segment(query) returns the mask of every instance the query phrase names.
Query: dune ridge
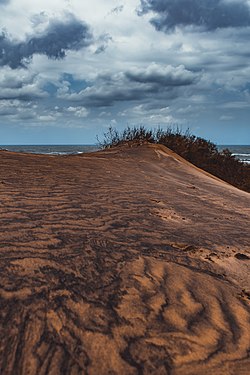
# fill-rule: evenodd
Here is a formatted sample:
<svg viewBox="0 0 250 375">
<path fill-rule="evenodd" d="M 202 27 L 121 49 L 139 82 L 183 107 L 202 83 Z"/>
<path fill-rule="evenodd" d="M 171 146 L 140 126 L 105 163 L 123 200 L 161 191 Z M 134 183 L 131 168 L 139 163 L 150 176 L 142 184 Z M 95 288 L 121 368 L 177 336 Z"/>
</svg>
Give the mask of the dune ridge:
<svg viewBox="0 0 250 375">
<path fill-rule="evenodd" d="M 123 146 L 95 153 L 70 156 L 55 156 L 20 154 L 4 151 L 0 152 L 0 271 L 0 373 L 5 375 L 14 374 L 175 374 L 179 375 L 224 374 L 250 374 L 250 282 L 249 278 L 250 240 L 249 230 L 250 214 L 250 195 L 239 190 L 195 167 L 163 146 L 145 144 L 137 147 Z"/>
</svg>

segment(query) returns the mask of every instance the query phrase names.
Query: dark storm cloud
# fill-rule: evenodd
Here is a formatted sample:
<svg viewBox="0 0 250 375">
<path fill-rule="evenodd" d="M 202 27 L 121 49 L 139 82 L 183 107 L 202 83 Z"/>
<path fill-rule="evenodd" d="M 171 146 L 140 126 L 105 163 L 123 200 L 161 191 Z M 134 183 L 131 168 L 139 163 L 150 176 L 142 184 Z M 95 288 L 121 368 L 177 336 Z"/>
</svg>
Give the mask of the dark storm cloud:
<svg viewBox="0 0 250 375">
<path fill-rule="evenodd" d="M 27 64 L 32 58 L 34 54 L 42 54 L 52 59 L 62 59 L 66 56 L 66 52 L 70 50 L 77 51 L 91 44 L 92 38 L 88 25 L 81 21 L 77 20 L 74 16 L 70 15 L 65 21 L 51 20 L 48 26 L 43 33 L 36 36 L 34 35 L 26 38 L 26 40 L 22 42 L 17 42 L 13 40 L 4 32 L 0 35 L 0 66 L 9 66 L 13 69 L 26 66 Z"/>
<path fill-rule="evenodd" d="M 141 8 L 138 13 L 140 15 L 153 11 L 157 15 L 151 19 L 151 22 L 157 30 L 168 32 L 172 30 L 177 26 L 194 26 L 211 31 L 219 28 L 238 27 L 250 26 L 250 10 L 249 6 L 245 0 L 234 0 L 230 1 L 220 0 L 141 0 Z"/>
</svg>

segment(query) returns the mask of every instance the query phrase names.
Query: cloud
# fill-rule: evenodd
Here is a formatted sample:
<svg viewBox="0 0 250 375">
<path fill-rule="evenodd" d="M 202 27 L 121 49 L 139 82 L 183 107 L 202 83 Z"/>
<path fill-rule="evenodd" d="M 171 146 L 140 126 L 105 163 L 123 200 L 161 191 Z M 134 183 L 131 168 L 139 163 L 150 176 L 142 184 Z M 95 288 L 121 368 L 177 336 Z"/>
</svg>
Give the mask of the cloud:
<svg viewBox="0 0 250 375">
<path fill-rule="evenodd" d="M 25 102 L 15 99 L 13 100 L 0 100 L 0 116 L 7 117 L 8 117 L 8 120 L 26 120 L 35 119 L 37 116 L 37 114 L 34 107 L 31 102 Z"/>
<path fill-rule="evenodd" d="M 63 113 L 57 108 L 48 106 L 43 104 L 42 106 L 36 104 L 32 101 L 25 101 L 17 99 L 10 99 L 6 100 L 0 100 L 0 116 L 12 122 L 17 122 L 25 120 L 25 123 L 30 125 L 32 124 L 45 123 L 49 123 L 54 122 L 63 116 L 65 117 L 65 113 Z"/>
<path fill-rule="evenodd" d="M 74 116 L 81 118 L 87 117 L 89 113 L 89 112 L 86 108 L 78 106 L 79 107 L 73 107 L 71 106 L 67 108 L 67 111 L 74 114 Z"/>
<path fill-rule="evenodd" d="M 93 134 L 93 141 L 104 125 L 109 126 L 111 120 L 115 118 L 120 129 L 127 124 L 144 123 L 154 127 L 168 122 L 187 123 L 195 129 L 199 125 L 203 136 L 216 139 L 219 126 L 225 132 L 225 123 L 232 130 L 235 123 L 234 134 L 249 134 L 248 124 L 250 101 L 250 73 L 248 44 L 250 27 L 239 27 L 249 24 L 249 0 L 209 0 L 153 0 L 138 1 L 108 0 L 77 1 L 47 0 L 31 1 L 25 0 L 4 2 L 0 0 L 0 132 L 6 137 L 3 123 L 19 122 L 21 128 L 27 125 L 42 126 L 71 127 L 86 126 L 90 130 L 85 134 Z M 140 3 L 143 16 L 139 17 L 135 10 Z M 153 18 L 154 28 L 150 22 Z M 69 141 L 66 134 L 65 142 Z M 229 121 L 228 116 L 234 117 Z"/>
<path fill-rule="evenodd" d="M 49 97 L 48 96 L 48 94 L 43 91 L 34 84 L 28 84 L 28 85 L 18 88 L 9 88 L 1 89 L 0 94 L 0 100 L 11 99 L 18 99 L 23 101 L 27 101 L 45 98 Z"/>
<path fill-rule="evenodd" d="M 66 81 L 64 85 L 58 91 L 58 98 L 66 100 L 80 102 L 85 106 L 101 107 L 110 106 L 117 102 L 122 102 L 144 100 L 148 99 L 153 100 L 152 96 L 156 99 L 172 99 L 177 95 L 175 90 L 180 87 L 189 86 L 195 83 L 199 79 L 199 74 L 186 70 L 184 66 L 177 67 L 161 65 L 154 63 L 145 68 L 132 68 L 124 72 L 120 72 L 113 74 L 108 73 L 99 75 L 89 86 L 79 92 L 70 92 L 69 86 Z"/>
<path fill-rule="evenodd" d="M 7 4 L 11 1 L 9 0 L 0 0 L 0 6 L 3 5 Z"/>
<path fill-rule="evenodd" d="M 51 59 L 64 59 L 67 51 L 77 51 L 90 45 L 92 41 L 92 36 L 88 25 L 83 22 L 78 20 L 72 14 L 68 14 L 64 21 L 54 19 L 50 21 L 46 29 L 41 34 L 26 37 L 26 41 L 19 42 L 12 40 L 4 31 L 0 36 L 0 66 L 9 66 L 13 69 L 26 66 L 35 54 L 45 55 Z"/>
<path fill-rule="evenodd" d="M 43 83 L 39 76 L 32 74 L 27 70 L 21 69 L 18 72 L 14 71 L 7 67 L 0 69 L 0 100 L 11 99 L 9 100 L 17 99 L 25 101 L 35 100 L 41 98 L 45 98 L 49 95 L 43 90 L 42 85 Z"/>
<path fill-rule="evenodd" d="M 183 65 L 177 67 L 169 66 L 170 65 L 165 66 L 159 65 L 155 63 L 151 63 L 146 69 L 137 69 L 139 68 L 132 69 L 126 73 L 127 78 L 132 81 L 143 83 L 149 83 L 154 84 L 160 86 L 170 87 L 175 86 L 184 86 L 192 84 L 197 79 L 197 75 L 190 71 L 185 69 Z"/>
<path fill-rule="evenodd" d="M 7 116 L 11 115 L 16 114 L 18 107 L 19 109 L 20 102 L 17 100 L 9 101 L 11 100 L 1 100 L 0 103 L 0 115 L 3 116 Z"/>
<path fill-rule="evenodd" d="M 222 28 L 250 26 L 250 8 L 246 0 L 175 0 L 141 0 L 141 6 L 138 12 L 139 16 L 154 11 L 155 15 L 150 21 L 157 30 L 168 32 L 173 30 L 177 27 L 193 26 L 210 31 Z"/>
</svg>

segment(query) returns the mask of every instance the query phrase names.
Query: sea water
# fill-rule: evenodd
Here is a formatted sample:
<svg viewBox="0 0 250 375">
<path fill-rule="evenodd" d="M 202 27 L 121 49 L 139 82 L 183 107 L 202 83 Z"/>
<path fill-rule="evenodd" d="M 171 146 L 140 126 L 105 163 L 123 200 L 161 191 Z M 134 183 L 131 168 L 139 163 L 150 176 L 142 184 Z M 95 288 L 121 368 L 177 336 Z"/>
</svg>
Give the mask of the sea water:
<svg viewBox="0 0 250 375">
<path fill-rule="evenodd" d="M 33 153 L 38 154 L 59 155 L 78 154 L 97 151 L 97 150 L 101 148 L 95 145 L 2 145 L 1 144 L 0 149 L 3 149 L 16 152 Z"/>
</svg>

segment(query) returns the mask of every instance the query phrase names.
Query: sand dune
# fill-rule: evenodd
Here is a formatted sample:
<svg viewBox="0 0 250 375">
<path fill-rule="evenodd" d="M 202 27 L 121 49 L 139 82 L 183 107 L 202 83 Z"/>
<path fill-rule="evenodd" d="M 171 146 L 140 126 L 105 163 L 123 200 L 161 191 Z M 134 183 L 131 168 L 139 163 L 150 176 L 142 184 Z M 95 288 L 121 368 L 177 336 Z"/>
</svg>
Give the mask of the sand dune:
<svg viewBox="0 0 250 375">
<path fill-rule="evenodd" d="M 249 278 L 250 240 L 249 228 L 250 216 L 250 195 L 231 186 L 196 168 L 163 146 L 143 145 L 139 147 L 124 147 L 76 156 L 54 156 L 17 154 L 5 151 L 0 153 L 0 365 L 0 373 L 4 375 L 87 374 L 94 375 L 119 374 L 172 374 L 177 375 L 230 374 L 250 374 L 250 282 Z"/>
</svg>

